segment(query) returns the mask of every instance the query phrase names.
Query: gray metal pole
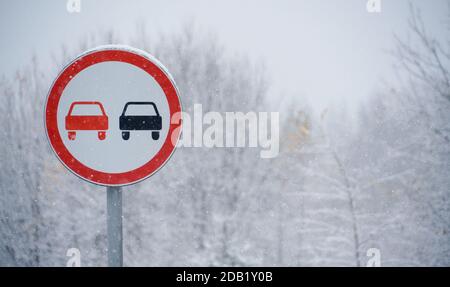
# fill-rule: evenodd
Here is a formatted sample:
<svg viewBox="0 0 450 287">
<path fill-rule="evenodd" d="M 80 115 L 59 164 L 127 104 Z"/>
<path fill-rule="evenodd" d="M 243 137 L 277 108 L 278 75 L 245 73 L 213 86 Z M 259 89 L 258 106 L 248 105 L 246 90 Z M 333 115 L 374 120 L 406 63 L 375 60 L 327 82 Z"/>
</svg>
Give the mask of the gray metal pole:
<svg viewBox="0 0 450 287">
<path fill-rule="evenodd" d="M 122 192 L 120 187 L 107 187 L 107 226 L 108 248 L 108 267 L 123 267 L 123 249 L 122 240 L 123 236 L 122 229 Z"/>
</svg>

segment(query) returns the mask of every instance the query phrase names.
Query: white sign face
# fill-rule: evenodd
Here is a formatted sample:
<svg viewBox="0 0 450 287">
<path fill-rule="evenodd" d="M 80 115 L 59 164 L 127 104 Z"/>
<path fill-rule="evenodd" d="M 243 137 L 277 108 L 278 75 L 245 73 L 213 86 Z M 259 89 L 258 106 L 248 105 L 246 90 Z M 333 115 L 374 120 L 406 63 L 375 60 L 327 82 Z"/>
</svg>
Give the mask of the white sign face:
<svg viewBox="0 0 450 287">
<path fill-rule="evenodd" d="M 180 123 L 171 125 L 171 116 L 182 111 L 176 87 L 171 77 L 155 59 L 141 51 L 124 47 L 108 46 L 87 52 L 75 60 L 58 76 L 49 93 L 46 108 L 46 126 L 51 145 L 62 162 L 72 171 L 88 181 L 104 185 L 121 185 L 133 183 L 150 176 L 164 164 L 174 150 L 176 142 L 172 142 L 173 138 L 178 139 L 181 129 Z"/>
<path fill-rule="evenodd" d="M 60 100 L 58 112 L 58 128 L 64 143 L 71 154 L 83 164 L 94 169 L 110 173 L 120 173 L 138 168 L 153 158 L 160 149 L 167 135 L 170 122 L 170 114 L 167 101 L 163 90 L 153 78 L 144 71 L 128 63 L 116 62 L 103 62 L 85 69 L 74 77 L 65 88 Z M 98 140 L 98 130 L 75 131 L 76 137 L 71 140 L 67 134 L 71 132 L 66 129 L 65 119 L 69 114 L 71 103 L 95 101 L 101 103 L 109 120 L 109 128 L 105 134 L 105 139 Z M 127 102 L 153 102 L 156 106 L 162 121 L 161 129 L 155 129 L 159 134 L 158 140 L 152 140 L 152 130 L 139 130 L 131 131 L 128 140 L 122 139 L 122 131 L 119 125 L 119 121 Z M 152 105 L 135 105 L 127 107 L 126 116 L 157 116 Z M 77 116 L 103 114 L 98 105 L 76 105 L 71 114 Z"/>
</svg>

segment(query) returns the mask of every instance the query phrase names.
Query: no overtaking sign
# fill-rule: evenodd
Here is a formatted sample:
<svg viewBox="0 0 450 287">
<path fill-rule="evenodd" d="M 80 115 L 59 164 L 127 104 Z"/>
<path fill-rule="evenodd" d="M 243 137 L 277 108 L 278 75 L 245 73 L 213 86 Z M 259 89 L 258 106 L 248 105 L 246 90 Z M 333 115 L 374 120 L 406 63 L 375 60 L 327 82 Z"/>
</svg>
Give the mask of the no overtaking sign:
<svg viewBox="0 0 450 287">
<path fill-rule="evenodd" d="M 54 151 L 63 164 L 76 175 L 90 182 L 107 186 L 119 186 L 135 183 L 152 175 L 167 161 L 173 152 L 181 131 L 180 123 L 173 124 L 170 119 L 175 114 L 181 112 L 181 105 L 176 85 L 167 70 L 153 57 L 142 51 L 122 46 L 105 46 L 88 51 L 81 55 L 64 68 L 53 83 L 48 95 L 45 110 L 45 121 L 48 138 Z"/>
<path fill-rule="evenodd" d="M 177 89 L 172 78 L 165 68 L 153 57 L 142 51 L 122 46 L 104 46 L 89 51 L 79 56 L 62 70 L 50 88 L 45 107 L 45 122 L 48 139 L 53 150 L 64 165 L 76 175 L 92 183 L 107 186 L 107 210 L 108 266 L 123 266 L 122 195 L 120 186 L 135 183 L 152 175 L 169 159 L 174 150 L 181 132 L 181 122 L 171 123 L 172 115 L 179 119 L 181 107 Z"/>
</svg>

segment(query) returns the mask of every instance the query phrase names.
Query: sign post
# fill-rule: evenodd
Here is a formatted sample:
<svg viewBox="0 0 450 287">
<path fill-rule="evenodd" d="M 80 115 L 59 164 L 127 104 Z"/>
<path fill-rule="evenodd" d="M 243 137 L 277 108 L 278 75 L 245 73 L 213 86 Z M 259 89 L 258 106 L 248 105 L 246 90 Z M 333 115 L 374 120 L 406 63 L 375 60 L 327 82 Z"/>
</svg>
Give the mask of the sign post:
<svg viewBox="0 0 450 287">
<path fill-rule="evenodd" d="M 113 267 L 123 267 L 123 248 L 122 209 L 122 191 L 120 187 L 107 187 L 107 226 L 108 248 L 108 266 Z"/>
<path fill-rule="evenodd" d="M 125 46 L 108 45 L 99 47 L 81 54 L 62 70 L 51 86 L 47 98 L 45 109 L 45 123 L 48 140 L 54 152 L 63 165 L 73 173 L 88 182 L 107 187 L 108 266 L 123 266 L 122 235 L 122 193 L 121 186 L 133 184 L 148 178 L 159 170 L 168 160 L 174 151 L 181 132 L 181 121 L 172 119 L 180 119 L 181 107 L 178 90 L 172 77 L 160 62 L 146 52 Z"/>
</svg>

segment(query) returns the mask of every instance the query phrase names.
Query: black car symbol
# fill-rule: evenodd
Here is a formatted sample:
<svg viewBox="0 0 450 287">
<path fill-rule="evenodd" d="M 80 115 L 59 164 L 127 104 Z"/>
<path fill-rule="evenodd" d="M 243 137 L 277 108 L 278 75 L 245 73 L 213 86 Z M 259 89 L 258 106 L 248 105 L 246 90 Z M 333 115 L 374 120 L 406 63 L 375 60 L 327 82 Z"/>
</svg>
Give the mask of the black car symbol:
<svg viewBox="0 0 450 287">
<path fill-rule="evenodd" d="M 151 135 L 153 140 L 158 140 L 162 126 L 162 119 L 159 113 L 156 105 L 152 102 L 128 102 L 124 107 L 122 114 L 119 120 L 119 126 L 122 131 L 122 137 L 124 140 L 128 140 L 130 136 L 130 131 L 135 130 L 147 130 L 152 131 Z M 138 113 L 134 113 L 135 108 L 140 108 Z M 144 113 L 141 112 L 145 109 Z"/>
</svg>

